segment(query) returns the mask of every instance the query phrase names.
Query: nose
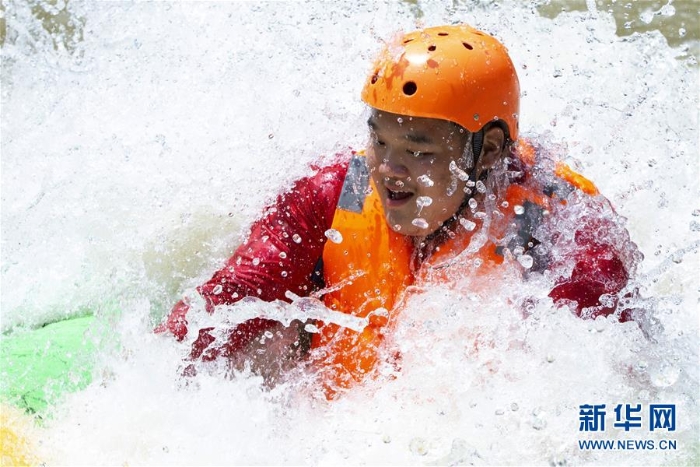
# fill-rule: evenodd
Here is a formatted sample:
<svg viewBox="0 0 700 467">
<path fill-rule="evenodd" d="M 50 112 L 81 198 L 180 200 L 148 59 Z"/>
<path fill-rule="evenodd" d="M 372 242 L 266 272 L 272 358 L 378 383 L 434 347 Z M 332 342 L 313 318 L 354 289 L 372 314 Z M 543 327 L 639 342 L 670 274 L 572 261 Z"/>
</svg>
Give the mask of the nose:
<svg viewBox="0 0 700 467">
<path fill-rule="evenodd" d="M 383 154 L 378 167 L 378 171 L 381 176 L 392 179 L 404 179 L 408 177 L 409 173 L 408 169 L 404 164 L 401 157 L 396 154 L 392 151 L 387 151 Z"/>
</svg>

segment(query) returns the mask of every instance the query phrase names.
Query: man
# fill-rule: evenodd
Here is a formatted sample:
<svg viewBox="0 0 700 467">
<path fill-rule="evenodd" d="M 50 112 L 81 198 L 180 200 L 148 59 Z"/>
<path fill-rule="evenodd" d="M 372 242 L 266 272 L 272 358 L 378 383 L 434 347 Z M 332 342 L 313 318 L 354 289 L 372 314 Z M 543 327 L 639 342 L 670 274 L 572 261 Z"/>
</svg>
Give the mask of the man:
<svg viewBox="0 0 700 467">
<path fill-rule="evenodd" d="M 316 320 L 309 334 L 302 325 L 287 328 L 272 320 L 253 318 L 227 332 L 225 342 L 217 341 L 210 328 L 201 329 L 189 357 L 193 360 L 229 359 L 238 368 L 246 358 L 261 373 L 274 376 L 284 362 L 305 356 L 311 348 L 312 364 L 325 369 L 323 383 L 329 396 L 362 380 L 376 368 L 383 338 L 399 315 L 408 285 L 449 282 L 471 273 L 492 280 L 506 264 L 518 264 L 523 275 L 547 271 L 557 277 L 549 295 L 555 302 L 571 304 L 579 316 L 592 318 L 613 313 L 639 255 L 620 225 L 601 214 L 612 210 L 593 184 L 528 142 L 519 139 L 519 84 L 516 72 L 504 46 L 487 34 L 462 25 L 437 27 L 409 33 L 388 44 L 376 62 L 362 92 L 362 100 L 372 108 L 368 122 L 370 137 L 367 152 L 344 156 L 299 182 L 270 206 L 226 265 L 198 290 L 210 314 L 216 306 L 233 304 L 244 297 L 257 297 L 265 301 L 287 300 L 288 291 L 298 296 L 319 295 L 327 307 L 368 320 L 361 332 Z M 180 301 L 157 331 L 170 331 L 181 341 L 187 334 L 188 302 Z M 557 232 L 557 222 L 569 219 L 584 204 L 586 209 L 575 215 L 575 228 L 568 232 Z M 604 233 L 614 231 L 617 237 L 607 237 Z M 619 311 L 622 321 L 630 317 Z"/>
</svg>

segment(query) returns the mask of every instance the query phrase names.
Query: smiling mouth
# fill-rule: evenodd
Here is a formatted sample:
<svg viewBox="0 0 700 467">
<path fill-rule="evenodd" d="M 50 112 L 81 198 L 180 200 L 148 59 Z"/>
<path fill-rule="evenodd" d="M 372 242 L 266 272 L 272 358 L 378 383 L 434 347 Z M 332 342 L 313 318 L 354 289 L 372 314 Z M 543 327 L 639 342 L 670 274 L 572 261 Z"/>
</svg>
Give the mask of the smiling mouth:
<svg viewBox="0 0 700 467">
<path fill-rule="evenodd" d="M 385 187 L 387 192 L 386 203 L 386 208 L 398 208 L 403 206 L 407 203 L 409 199 L 413 198 L 414 193 L 407 191 L 403 191 L 393 190 L 389 187 Z"/>
<path fill-rule="evenodd" d="M 394 201 L 402 201 L 407 199 L 413 196 L 413 193 L 409 192 L 401 191 L 395 191 L 387 188 L 388 195 L 388 199 Z"/>
</svg>

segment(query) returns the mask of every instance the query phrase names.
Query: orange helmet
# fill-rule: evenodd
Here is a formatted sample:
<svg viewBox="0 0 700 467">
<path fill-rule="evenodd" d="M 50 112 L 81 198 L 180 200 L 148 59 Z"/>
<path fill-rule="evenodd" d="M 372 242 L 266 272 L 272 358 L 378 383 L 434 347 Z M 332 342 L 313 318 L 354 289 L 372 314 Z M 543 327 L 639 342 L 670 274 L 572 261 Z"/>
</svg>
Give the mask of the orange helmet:
<svg viewBox="0 0 700 467">
<path fill-rule="evenodd" d="M 362 91 L 362 100 L 373 108 L 397 114 L 447 120 L 458 124 L 476 134 L 488 121 L 499 120 L 507 124 L 510 140 L 516 140 L 518 135 L 519 101 L 519 83 L 515 68 L 504 46 L 491 36 L 465 25 L 428 28 L 403 35 L 388 44 L 378 58 Z"/>
</svg>

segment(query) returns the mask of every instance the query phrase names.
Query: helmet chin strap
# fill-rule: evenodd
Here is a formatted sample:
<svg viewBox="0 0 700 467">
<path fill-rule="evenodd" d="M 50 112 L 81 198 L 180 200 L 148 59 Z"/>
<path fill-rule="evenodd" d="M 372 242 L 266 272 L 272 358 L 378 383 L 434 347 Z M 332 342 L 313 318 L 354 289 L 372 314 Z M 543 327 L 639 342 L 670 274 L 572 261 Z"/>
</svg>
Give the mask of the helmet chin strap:
<svg viewBox="0 0 700 467">
<path fill-rule="evenodd" d="M 484 137 L 484 130 L 483 128 L 472 135 L 472 152 L 474 159 L 473 166 L 469 175 L 469 180 L 477 181 L 477 169 L 483 145 Z M 442 225 L 446 227 L 450 227 L 452 223 L 456 221 L 468 205 L 469 200 L 474 196 L 471 192 L 470 194 L 466 194 L 462 202 L 454 215 Z M 484 171 L 479 179 L 485 179 L 488 175 L 488 171 Z"/>
<path fill-rule="evenodd" d="M 484 130 L 483 128 L 472 135 L 472 142 L 471 140 L 472 148 L 472 152 L 474 159 L 472 175 L 474 175 L 479 157 L 480 157 L 483 144 L 484 136 Z"/>
<path fill-rule="evenodd" d="M 474 195 L 470 193 L 471 194 L 466 194 L 462 202 L 453 216 L 443 222 L 442 226 L 435 231 L 425 237 L 424 242 L 429 242 L 445 231 L 451 228 L 468 205 L 469 201 Z M 473 165 L 469 175 L 469 180 L 477 181 L 476 176 L 478 163 L 483 145 L 484 137 L 484 130 L 483 128 L 477 132 L 472 134 L 471 142 L 473 158 Z M 480 178 L 481 180 L 485 180 L 488 175 L 488 171 L 484 171 Z"/>
</svg>

